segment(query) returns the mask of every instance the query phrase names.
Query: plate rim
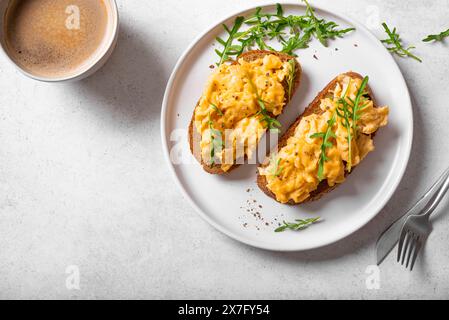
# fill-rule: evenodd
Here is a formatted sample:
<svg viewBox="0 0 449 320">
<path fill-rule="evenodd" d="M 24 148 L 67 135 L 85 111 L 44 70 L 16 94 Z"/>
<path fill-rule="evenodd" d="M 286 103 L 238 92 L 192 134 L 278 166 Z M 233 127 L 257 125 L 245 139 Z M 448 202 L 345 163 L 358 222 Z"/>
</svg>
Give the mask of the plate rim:
<svg viewBox="0 0 449 320">
<path fill-rule="evenodd" d="M 212 219 L 201 209 L 189 195 L 180 181 L 169 155 L 166 127 L 169 95 L 173 88 L 174 82 L 179 70 L 194 47 L 215 28 L 226 21 L 256 8 L 274 6 L 278 3 L 282 5 L 291 5 L 306 8 L 305 4 L 294 1 L 271 1 L 256 5 L 251 5 L 243 9 L 237 10 L 224 18 L 209 25 L 204 31 L 194 38 L 178 59 L 168 80 L 164 94 L 161 112 L 161 135 L 164 158 L 168 166 L 173 179 L 184 197 L 202 219 L 210 224 L 216 229 L 232 239 L 253 247 L 265 250 L 281 252 L 299 252 L 313 250 L 333 244 L 350 236 L 373 220 L 383 209 L 390 200 L 396 191 L 404 176 L 410 159 L 414 136 L 414 119 L 413 106 L 409 89 L 402 72 L 393 56 L 389 53 L 389 58 L 393 63 L 400 76 L 402 84 L 405 89 L 406 97 L 403 98 L 408 102 L 410 112 L 409 133 L 407 137 L 406 154 L 402 165 L 395 181 L 390 184 L 390 190 L 381 202 L 377 209 L 366 219 L 356 225 L 348 231 L 343 232 L 335 237 L 317 245 L 313 245 L 306 248 L 280 247 L 264 241 L 257 241 L 242 237 L 231 230 L 217 223 Z M 380 41 L 365 25 L 337 10 L 329 10 L 323 6 L 313 4 L 313 8 L 333 15 L 347 22 L 358 29 L 362 29 L 370 37 L 372 41 L 377 41 L 380 49 L 387 50 Z"/>
</svg>

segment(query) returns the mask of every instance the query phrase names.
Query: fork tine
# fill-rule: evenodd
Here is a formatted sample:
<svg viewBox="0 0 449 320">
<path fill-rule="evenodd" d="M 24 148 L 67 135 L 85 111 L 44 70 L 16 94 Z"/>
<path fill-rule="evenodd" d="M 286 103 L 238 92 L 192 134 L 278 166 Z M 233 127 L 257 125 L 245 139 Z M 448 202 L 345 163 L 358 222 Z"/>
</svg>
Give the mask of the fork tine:
<svg viewBox="0 0 449 320">
<path fill-rule="evenodd" d="M 417 243 L 415 249 L 415 251 L 413 255 L 411 264 L 410 271 L 412 271 L 418 254 L 421 248 L 422 244 L 422 242 L 419 236 L 417 238 Z"/>
<path fill-rule="evenodd" d="M 417 238 L 415 234 L 410 232 L 409 237 L 410 235 L 411 240 L 410 245 L 410 247 L 408 251 L 406 264 L 406 268 L 408 268 L 410 260 L 412 253 L 412 252 L 416 251 L 416 246 Z"/>
<path fill-rule="evenodd" d="M 405 243 L 401 260 L 401 264 L 404 265 L 405 257 L 409 249 L 409 245 L 411 244 L 411 236 L 409 232 L 407 232 L 407 236 L 405 242 Z"/>
<path fill-rule="evenodd" d="M 397 262 L 400 262 L 400 259 L 403 247 L 404 240 L 406 236 L 407 233 L 406 230 L 402 230 L 399 241 L 398 249 Z"/>
</svg>

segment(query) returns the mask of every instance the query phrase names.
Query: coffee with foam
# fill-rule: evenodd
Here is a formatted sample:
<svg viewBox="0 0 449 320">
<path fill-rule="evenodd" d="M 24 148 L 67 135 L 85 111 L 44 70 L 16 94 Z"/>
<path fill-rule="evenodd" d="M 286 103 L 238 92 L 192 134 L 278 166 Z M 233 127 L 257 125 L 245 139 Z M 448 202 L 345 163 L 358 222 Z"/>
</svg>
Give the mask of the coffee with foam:
<svg viewBox="0 0 449 320">
<path fill-rule="evenodd" d="M 4 27 L 5 40 L 8 53 L 13 60 L 24 70 L 37 76 L 53 78 L 63 77 L 74 73 L 95 55 L 105 37 L 108 20 L 108 12 L 103 0 L 11 0 L 8 6 Z"/>
</svg>

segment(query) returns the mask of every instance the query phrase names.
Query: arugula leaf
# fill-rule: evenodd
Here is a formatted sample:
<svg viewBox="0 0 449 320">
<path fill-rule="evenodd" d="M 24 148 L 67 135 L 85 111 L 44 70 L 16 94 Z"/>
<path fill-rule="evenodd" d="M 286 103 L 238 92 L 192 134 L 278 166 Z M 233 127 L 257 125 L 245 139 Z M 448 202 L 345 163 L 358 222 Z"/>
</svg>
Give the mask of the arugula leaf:
<svg viewBox="0 0 449 320">
<path fill-rule="evenodd" d="M 322 143 L 320 148 L 321 152 L 319 160 L 319 166 L 317 175 L 319 180 L 320 181 L 324 180 L 324 163 L 330 159 L 326 155 L 326 150 L 332 147 L 333 143 L 329 140 L 332 138 L 336 138 L 336 136 L 332 129 L 336 122 L 336 113 L 334 113 L 327 123 L 328 125 L 326 132 L 317 133 L 310 135 L 310 138 L 318 138 L 322 139 Z"/>
<path fill-rule="evenodd" d="M 354 134 L 354 138 L 357 138 L 357 131 L 358 127 L 357 127 L 356 123 L 360 118 L 360 111 L 365 107 L 361 105 L 361 99 L 364 94 L 365 94 L 365 90 L 367 86 L 369 79 L 367 75 L 362 81 L 362 82 L 356 95 L 356 96 L 355 100 L 350 102 L 353 102 L 352 113 L 352 123 Z"/>
<path fill-rule="evenodd" d="M 316 218 L 312 218 L 303 220 L 301 219 L 296 219 L 294 223 L 283 221 L 283 225 L 274 230 L 276 233 L 283 232 L 287 230 L 298 231 L 298 230 L 302 230 L 317 222 L 322 218 L 318 217 Z"/>
<path fill-rule="evenodd" d="M 438 34 L 434 34 L 428 35 L 425 39 L 421 40 L 424 42 L 439 41 L 443 41 L 444 39 L 445 38 L 449 36 L 449 29 L 447 30 L 442 32 Z"/>
<path fill-rule="evenodd" d="M 283 45 L 281 52 L 285 53 L 289 55 L 295 56 L 294 51 L 298 49 L 303 49 L 308 48 L 308 43 L 310 42 L 311 38 L 311 33 L 305 33 L 301 36 L 300 34 L 296 34 L 288 39 L 289 40 L 284 40 L 282 39 L 281 41 Z"/>
</svg>

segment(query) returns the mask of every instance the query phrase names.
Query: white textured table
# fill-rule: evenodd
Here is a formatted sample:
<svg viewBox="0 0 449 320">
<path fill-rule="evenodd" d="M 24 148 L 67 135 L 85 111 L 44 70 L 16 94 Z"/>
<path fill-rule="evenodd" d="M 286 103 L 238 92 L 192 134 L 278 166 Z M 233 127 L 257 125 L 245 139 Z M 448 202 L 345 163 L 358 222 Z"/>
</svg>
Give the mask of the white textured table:
<svg viewBox="0 0 449 320">
<path fill-rule="evenodd" d="M 398 27 L 406 42 L 415 42 L 425 63 L 420 64 L 412 60 L 398 59 L 414 100 L 415 138 L 410 164 L 397 193 L 383 211 L 364 228 L 348 238 L 328 247 L 312 252 L 284 254 L 261 251 L 238 243 L 221 234 L 200 219 L 181 196 L 170 176 L 162 155 L 160 137 L 160 109 L 166 82 L 177 59 L 192 40 L 210 24 L 241 8 L 242 1 L 195 0 L 143 1 L 120 0 L 121 30 L 117 50 L 105 67 L 89 79 L 73 84 L 52 85 L 29 80 L 16 71 L 4 58 L 0 58 L 0 298 L 348 298 L 449 298 L 449 219 L 447 202 L 441 206 L 434 218 L 435 228 L 413 274 L 407 272 L 390 256 L 381 269 L 379 290 L 368 290 L 366 268 L 374 262 L 374 242 L 380 232 L 415 200 L 449 163 L 449 92 L 447 88 L 449 69 L 449 44 L 424 45 L 419 40 L 428 33 L 448 28 L 447 17 L 449 5 L 446 0 L 431 1 L 313 1 L 336 9 L 371 26 L 376 17 Z M 80 290 L 74 289 L 77 270 L 80 276 Z M 243 1 L 245 7 L 262 1 Z M 378 28 L 374 32 L 382 38 L 382 31 Z"/>
</svg>

